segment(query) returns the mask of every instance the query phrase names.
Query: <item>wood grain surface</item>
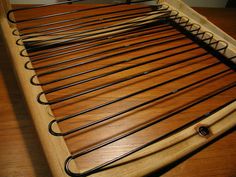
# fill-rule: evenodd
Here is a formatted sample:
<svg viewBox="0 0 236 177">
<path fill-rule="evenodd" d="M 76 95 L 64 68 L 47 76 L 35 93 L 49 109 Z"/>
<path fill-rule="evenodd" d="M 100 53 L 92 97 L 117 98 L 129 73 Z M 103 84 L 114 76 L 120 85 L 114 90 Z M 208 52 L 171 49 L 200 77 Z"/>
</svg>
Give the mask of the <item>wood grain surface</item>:
<svg viewBox="0 0 236 177">
<path fill-rule="evenodd" d="M 231 133 L 219 141 L 211 145 L 207 148 L 197 154 L 166 173 L 165 172 L 164 176 L 206 176 L 204 175 L 211 176 L 233 176 L 235 173 L 234 165 L 235 157 L 235 142 L 232 140 L 235 139 L 235 133 Z M 36 160 L 43 164 L 42 165 L 43 170 L 39 172 L 32 173 L 33 170 L 24 173 L 24 172 L 18 174 L 13 170 L 15 165 L 20 164 L 14 161 L 14 165 L 10 165 L 5 168 L 5 171 L 2 172 L 4 176 L 8 177 L 9 176 L 16 176 L 15 173 L 19 176 L 22 174 L 22 176 L 25 176 L 25 173 L 30 173 L 26 176 L 47 176 L 45 175 L 51 176 L 48 172 L 47 166 L 43 158 L 39 160 Z M 15 105 L 11 97 L 7 97 L 7 95 L 12 95 L 16 91 L 14 86 L 14 92 L 8 93 L 6 92 L 11 89 L 4 89 L 4 85 L 6 85 L 9 79 L 6 79 L 8 75 L 3 73 L 10 72 L 9 66 L 9 62 L 1 60 L 1 66 L 6 66 L 1 68 L 3 75 L 3 82 L 4 82 L 2 90 L 3 90 L 3 99 L 4 104 L 9 103 L 9 105 Z M 73 136 L 67 138 L 67 142 L 72 152 L 77 151 L 78 145 L 77 143 L 78 139 L 73 139 Z M 20 156 L 15 156 L 18 158 L 9 158 L 9 156 L 5 156 L 5 160 L 1 160 L 1 163 L 5 164 L 5 162 L 12 162 L 12 160 L 17 159 L 25 158 L 26 154 L 20 154 Z M 13 142 L 8 146 L 4 146 L 5 142 L 1 147 L 5 147 L 6 149 L 1 150 L 1 155 L 4 154 L 6 150 L 13 151 L 16 147 Z M 18 148 L 23 150 L 21 151 L 26 151 L 33 152 L 32 157 L 34 157 L 37 152 L 34 152 L 37 149 L 33 148 L 25 147 L 21 144 Z M 26 162 L 24 166 L 25 168 L 30 169 L 38 168 L 39 165 L 36 164 L 30 165 Z M 68 113 L 68 110 L 66 111 L 57 112 L 57 107 L 54 107 L 54 111 L 56 115 L 61 116 L 66 113 Z M 92 160 L 88 162 L 85 160 L 83 169 L 89 168 L 86 166 L 94 165 Z M 7 115 L 12 113 L 10 109 L 3 109 L 3 114 L 0 115 Z M 21 122 L 23 118 L 20 118 L 18 113 L 15 117 L 15 123 Z M 2 137 L 4 138 L 6 134 L 11 134 L 12 130 L 7 129 L 6 132 L 2 132 Z M 89 145 L 87 143 L 95 143 L 91 141 L 90 142 L 86 141 L 84 145 L 82 142 L 80 149 Z M 23 129 L 23 135 L 25 130 L 26 129 L 17 127 L 13 130 L 20 133 L 21 129 Z M 173 130 L 174 126 L 171 125 L 179 125 L 176 121 L 168 127 Z M 23 101 L 19 96 L 17 103 L 21 106 Z M 37 138 L 27 137 L 23 137 L 27 139 L 37 141 Z M 120 148 L 120 144 L 119 144 L 109 148 L 113 151 L 115 146 Z M 57 94 L 47 98 L 52 99 L 57 98 Z M 61 128 L 65 130 L 69 126 L 64 124 Z M 152 132 L 155 130 L 149 130 L 149 137 L 151 138 Z M 199 9 L 207 14 L 207 9 Z M 92 103 L 90 102 L 83 104 L 86 108 L 86 104 L 90 105 Z M 69 108 L 69 111 L 73 112 L 78 110 L 74 110 Z M 138 139 L 133 137 L 132 141 L 136 141 Z M 216 20 L 212 22 L 217 22 L 217 18 L 215 15 L 214 17 Z M 26 112 L 23 112 L 24 116 L 28 116 Z M 223 98 L 230 98 L 230 96 L 224 96 Z M 135 122 L 138 124 L 142 123 L 142 120 L 140 119 L 141 122 Z M 106 81 L 101 81 L 96 84 L 99 84 Z M 203 94 L 203 88 L 199 93 Z M 148 114 L 151 115 L 152 111 L 151 109 Z M 229 92 L 230 95 L 236 92 Z M 203 105 L 202 108 L 209 108 Z M 154 174 L 155 177 L 161 174 Z M 217 84 L 210 87 L 211 88 L 215 87 Z M 188 94 L 187 96 L 182 98 L 189 98 Z M 28 122 L 27 126 L 30 126 L 30 122 Z M 99 134 L 99 138 L 107 138 L 105 137 L 101 137 Z M 10 117 L 9 122 L 13 121 Z M 140 142 L 133 143 L 138 145 Z M 117 150 L 122 151 L 122 149 L 118 148 Z M 232 77 L 229 81 L 233 79 L 236 77 Z M 17 92 L 17 95 L 20 95 L 20 92 Z M 221 103 L 217 102 L 215 106 Z M 227 23 L 231 23 L 229 19 Z M 147 94 L 144 98 L 148 98 Z M 33 128 L 29 131 L 33 132 Z M 93 135 L 89 135 L 90 137 L 94 137 Z M 20 143 L 23 139 L 19 139 Z M 235 34 L 230 34 L 235 37 Z M 68 94 L 68 91 L 63 93 Z M 194 169 L 197 172 L 193 173 Z M 128 90 L 123 92 L 130 92 Z M 36 144 L 32 142 L 33 146 Z M 23 110 L 19 107 L 20 111 Z M 0 116 L 3 118 L 6 116 Z M 112 132 L 115 134 L 118 132 Z M 232 14 L 229 15 L 231 18 Z M 185 82 L 190 82 L 188 81 L 182 81 Z M 103 160 L 108 160 L 106 159 L 100 159 Z M 217 69 L 222 69 L 221 67 Z M 44 89 L 49 89 L 48 87 Z M 74 124 L 69 124 L 70 126 Z M 145 134 L 141 136 L 146 136 Z M 223 26 L 225 25 L 219 24 Z M 199 115 L 201 114 L 199 111 Z M 40 154 L 42 152 L 38 152 Z M 118 154 L 121 152 L 117 152 Z M 220 99 L 218 100 L 224 100 Z"/>
<path fill-rule="evenodd" d="M 39 177 L 50 177 L 51 175 L 49 168 L 40 144 L 32 121 L 29 115 L 24 99 L 18 86 L 10 60 L 1 40 L 0 47 L 0 90 L 0 113 L 1 123 L 0 123 L 2 127 L 0 131 L 1 139 L 0 144 L 0 163 L 2 167 L 0 171 L 0 176 L 5 177 L 22 177 L 26 176 Z"/>
</svg>

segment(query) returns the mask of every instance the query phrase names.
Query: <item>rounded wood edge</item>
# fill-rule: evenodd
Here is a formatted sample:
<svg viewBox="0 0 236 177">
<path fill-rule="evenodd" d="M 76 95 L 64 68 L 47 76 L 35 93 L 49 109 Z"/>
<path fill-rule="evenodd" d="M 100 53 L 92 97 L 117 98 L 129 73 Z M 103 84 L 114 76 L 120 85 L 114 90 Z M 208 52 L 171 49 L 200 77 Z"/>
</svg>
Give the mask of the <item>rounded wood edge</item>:
<svg viewBox="0 0 236 177">
<path fill-rule="evenodd" d="M 98 177 L 102 176 L 104 177 L 115 176 L 119 177 L 128 175 L 130 177 L 144 176 L 148 174 L 156 171 L 178 160 L 208 143 L 227 131 L 232 128 L 236 126 L 236 101 L 225 108 L 212 115 L 196 124 L 178 133 L 152 145 L 128 157 L 127 157 L 113 165 L 116 168 L 109 168 L 103 171 L 91 176 Z M 200 125 L 207 126 L 210 132 L 210 135 L 206 137 L 200 135 L 196 129 Z M 130 161 L 130 163 L 126 162 Z"/>
</svg>

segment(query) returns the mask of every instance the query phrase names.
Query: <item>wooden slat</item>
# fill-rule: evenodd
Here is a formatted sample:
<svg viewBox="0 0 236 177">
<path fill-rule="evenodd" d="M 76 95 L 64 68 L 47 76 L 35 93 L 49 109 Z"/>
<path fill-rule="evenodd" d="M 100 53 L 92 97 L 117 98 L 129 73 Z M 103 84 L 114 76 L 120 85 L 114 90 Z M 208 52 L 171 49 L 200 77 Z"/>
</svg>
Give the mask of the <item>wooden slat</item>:
<svg viewBox="0 0 236 177">
<path fill-rule="evenodd" d="M 101 173 L 105 176 L 113 174 L 117 176 L 117 169 L 120 175 L 122 175 L 127 174 L 127 170 L 131 176 L 134 175 L 134 176 L 139 175 L 141 174 L 141 170 L 145 174 L 156 169 L 156 165 L 152 166 L 152 165 L 148 166 L 146 170 L 143 169 L 144 164 L 149 163 L 151 161 L 153 161 L 154 156 L 150 157 L 152 158 L 144 158 L 136 163 L 129 164 L 126 166 L 121 166 L 121 168 L 118 168 L 110 170 Z M 174 158 L 170 160 L 170 159 L 163 160 L 161 164 L 158 166 L 161 167 L 169 163 L 173 160 L 175 160 L 181 156 L 182 156 L 197 148 L 201 145 L 206 143 L 211 139 L 207 139 L 201 138 L 197 135 L 192 139 L 193 138 L 191 138 L 185 142 L 188 143 L 187 141 L 194 142 L 195 142 L 196 139 L 199 144 L 195 144 L 191 147 L 190 145 L 185 151 L 181 151 L 181 153 Z M 231 117 L 235 115 L 231 115 L 231 116 L 227 117 L 228 122 L 225 118 L 222 122 L 224 123 L 225 127 L 218 124 L 215 125 L 211 128 L 213 133 L 212 139 L 214 138 L 224 131 L 225 131 L 230 128 L 235 124 L 235 118 Z M 162 154 L 161 152 L 159 155 L 167 157 L 167 155 L 165 155 L 170 153 L 168 152 L 173 150 L 169 149 L 165 151 L 164 150 Z M 76 149 L 77 145 L 73 148 L 73 142 L 71 146 L 70 145 L 68 138 L 67 141 L 66 139 L 68 145 L 70 150 L 73 151 L 72 149 Z M 185 131 L 194 134 L 195 130 L 192 126 L 192 129 L 188 129 Z M 178 144 L 177 144 L 175 148 L 182 148 L 182 146 L 186 146 L 186 144 L 184 145 L 182 143 Z M 207 120 L 211 121 L 212 119 L 216 119 L 214 115 L 208 119 Z M 232 109 L 236 106 L 233 104 L 231 110 L 227 110 L 230 112 L 234 111 Z M 142 166 L 137 171 L 135 167 L 139 166 L 140 165 Z M 50 139 L 50 135 L 49 138 L 47 134 L 42 136 L 46 137 Z M 54 113 L 57 115 L 63 114 L 64 113 Z M 53 95 L 56 97 L 62 95 L 60 94 L 56 95 Z M 90 137 L 86 138 L 85 136 L 85 138 L 87 142 Z M 229 80 L 233 81 L 233 76 Z M 226 96 L 225 94 L 224 98 L 228 98 L 227 94 Z M 63 165 L 60 161 L 60 166 L 62 167 Z M 42 90 L 37 90 L 36 94 L 37 93 Z M 146 151 L 145 151 L 140 152 L 145 154 Z M 75 139 L 74 142 L 78 141 L 79 140 Z M 169 142 L 167 138 L 167 140 L 166 139 L 168 145 Z M 225 121 L 229 123 L 231 124 L 226 124 Z M 34 107 L 35 103 L 31 105 Z M 64 114 L 68 112 L 65 110 Z M 137 156 L 134 156 L 130 158 L 134 158 Z M 46 122 L 51 119 L 50 117 Z M 48 100 L 50 100 L 50 97 L 48 97 Z M 197 112 L 193 112 L 194 115 Z M 180 138 L 186 138 L 181 136 Z M 31 75 L 34 74 L 32 71 Z M 46 149 L 47 152 L 48 148 L 44 148 Z M 44 130 L 46 132 L 47 132 L 45 128 Z M 58 143 L 56 139 L 56 144 Z M 42 110 L 45 111 L 45 108 Z M 46 124 L 43 125 L 46 127 Z M 65 154 L 68 156 L 68 153 Z M 21 67 L 23 68 L 23 64 Z M 35 108 L 31 108 L 31 109 L 35 109 Z M 34 112 L 35 115 L 35 111 L 31 111 Z M 232 120 L 232 124 L 230 123 Z M 61 128 L 63 129 L 63 125 Z M 43 130 L 39 130 L 40 132 Z M 143 161 L 147 162 L 143 163 Z M 55 165 L 57 164 L 53 164 L 53 166 Z M 102 174 L 98 174 L 98 176 L 100 175 Z M 30 77 L 30 74 L 29 76 L 26 77 Z M 5 24 L 4 20 L 3 21 Z M 230 92 L 229 95 L 231 94 Z M 56 110 L 55 108 L 54 111 Z M 156 151 L 156 146 L 155 149 Z"/>
</svg>

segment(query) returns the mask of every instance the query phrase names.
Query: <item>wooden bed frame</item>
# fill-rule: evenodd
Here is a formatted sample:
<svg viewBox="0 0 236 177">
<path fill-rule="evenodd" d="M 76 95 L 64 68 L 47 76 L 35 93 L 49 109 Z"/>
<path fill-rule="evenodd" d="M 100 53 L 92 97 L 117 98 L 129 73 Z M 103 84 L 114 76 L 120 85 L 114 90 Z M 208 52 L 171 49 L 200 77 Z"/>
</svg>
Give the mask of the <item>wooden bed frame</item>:
<svg viewBox="0 0 236 177">
<path fill-rule="evenodd" d="M 142 176 L 159 169 L 173 162 L 190 153 L 221 135 L 222 134 L 236 125 L 236 101 L 228 106 L 202 121 L 174 135 L 148 147 L 143 150 L 123 159 L 119 163 L 128 161 L 132 159 L 138 159 L 130 163 L 125 163 L 114 168 L 110 168 L 101 172 L 91 175 L 101 177 L 120 176 Z M 13 64 L 17 78 L 21 87 L 28 107 L 37 131 L 50 167 L 54 176 L 59 177 L 67 176 L 64 169 L 64 161 L 70 154 L 63 137 L 54 137 L 48 133 L 48 124 L 53 118 L 47 113 L 51 109 L 47 106 L 38 104 L 35 99 L 42 90 L 41 88 L 32 86 L 29 81 L 31 76 L 35 74 L 34 70 L 29 71 L 24 69 L 24 66 L 26 59 L 19 55 L 19 51 L 24 48 L 16 45 L 15 42 L 18 38 L 12 35 L 11 31 L 16 27 L 8 23 L 6 16 L 7 9 L 10 9 L 10 4 L 5 0 L 0 1 L 1 16 L 0 19 L 2 32 L 4 35 L 4 40 Z M 227 41 L 229 46 L 225 54 L 228 58 L 236 55 L 236 41 L 202 16 L 182 2 L 178 0 L 161 0 L 159 3 L 167 4 L 171 9 L 179 11 L 181 16 L 186 16 L 193 22 L 201 25 L 203 31 L 208 31 L 214 34 L 214 38 L 218 40 Z M 199 125 L 208 125 L 211 132 L 210 136 L 206 137 L 199 136 L 199 135 L 195 128 Z M 78 171 L 76 164 L 72 162 L 72 167 L 73 171 Z M 56 131 L 60 131 L 58 127 Z"/>
</svg>

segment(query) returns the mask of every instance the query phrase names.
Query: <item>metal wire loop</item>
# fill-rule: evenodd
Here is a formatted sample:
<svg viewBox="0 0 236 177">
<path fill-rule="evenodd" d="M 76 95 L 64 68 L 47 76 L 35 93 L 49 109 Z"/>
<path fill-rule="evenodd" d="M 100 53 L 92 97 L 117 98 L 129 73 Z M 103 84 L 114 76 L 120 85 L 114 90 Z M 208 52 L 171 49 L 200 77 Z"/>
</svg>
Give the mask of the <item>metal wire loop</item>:
<svg viewBox="0 0 236 177">
<path fill-rule="evenodd" d="M 113 159 L 95 167 L 86 171 L 82 173 L 78 173 L 74 172 L 70 169 L 70 165 L 71 161 L 92 151 L 94 149 L 82 151 L 81 152 L 74 155 L 69 156 L 65 161 L 64 167 L 67 174 L 71 176 L 83 177 L 100 171 L 107 166 L 112 164 L 143 149 L 146 148 L 155 143 L 157 143 L 166 138 L 170 137 L 170 136 L 179 132 L 193 125 L 202 120 L 203 120 L 216 113 L 227 106 L 236 101 L 236 99 L 235 99 L 226 103 L 207 113 L 200 116 L 196 119 L 189 122 L 176 129 L 169 132 L 141 146 L 127 152 L 120 156 L 116 157 Z M 214 93 L 193 104 L 185 107 L 180 110 L 181 112 L 187 108 L 188 108 L 196 104 L 198 104 L 216 95 L 216 93 Z M 228 89 L 236 86 L 236 82 L 232 84 L 223 89 L 218 91 L 218 93 L 220 93 Z M 210 126 L 216 123 L 218 121 L 214 122 L 207 126 Z M 100 147 L 96 147 L 97 150 Z"/>
<path fill-rule="evenodd" d="M 214 34 L 208 31 L 204 31 L 204 33 L 202 37 L 203 40 L 204 38 L 210 36 L 209 43 L 212 43 L 212 41 L 214 38 Z M 207 40 L 206 41 L 207 43 Z"/>
<path fill-rule="evenodd" d="M 59 136 L 65 136 L 74 132 L 75 132 L 75 131 L 71 131 L 65 132 L 61 133 L 63 132 L 55 132 L 53 129 L 53 124 L 58 123 L 62 121 L 67 120 L 70 118 L 73 118 L 70 116 L 66 118 L 63 118 L 56 120 L 51 121 L 49 125 L 49 131 L 52 135 Z M 88 125 L 80 127 L 82 128 L 77 128 L 76 131 L 86 128 L 95 124 L 95 123 Z M 189 61 L 189 59 L 185 60 L 188 61 Z M 205 40 L 209 40 L 207 39 L 209 38 L 205 39 Z M 122 99 L 117 99 L 120 100 Z M 132 93 L 131 95 L 133 95 Z M 106 103 L 105 105 L 107 105 Z M 93 110 L 92 108 L 91 110 Z M 219 62 L 218 63 L 219 65 Z"/>
<path fill-rule="evenodd" d="M 100 76 L 96 76 L 93 78 L 82 80 L 78 82 L 71 84 L 63 86 L 61 86 L 57 88 L 45 91 L 40 93 L 38 97 L 39 103 L 44 104 L 55 104 L 61 101 L 63 101 L 61 100 L 47 102 L 45 102 L 40 99 L 43 93 L 47 94 L 50 93 L 60 90 L 64 88 L 67 88 L 75 85 L 80 84 L 96 79 L 98 79 L 98 78 L 106 76 L 108 74 L 104 74 Z M 119 72 L 125 70 L 123 69 L 119 69 L 118 71 L 117 69 L 117 73 L 119 70 Z M 127 69 L 132 68 L 136 65 L 128 67 L 127 68 Z M 197 29 L 193 29 L 195 30 L 191 30 L 194 31 L 200 31 Z M 71 98 L 73 98 L 76 96 L 71 96 Z M 140 64 L 136 64 L 138 65 L 136 66 L 142 65 Z M 148 47 L 150 46 L 145 46 L 145 48 Z M 78 96 L 82 94 L 83 93 L 79 94 L 78 95 Z M 67 100 L 68 99 L 64 99 L 62 100 Z M 152 62 L 155 61 L 154 59 Z M 209 40 L 207 39 L 206 39 L 204 40 Z M 171 40 L 169 41 L 174 41 L 172 40 Z M 52 72 L 53 71 L 49 72 L 52 73 Z M 35 76 L 34 76 L 32 77 L 37 77 Z M 33 81 L 33 80 L 34 79 L 30 80 Z M 37 83 L 34 84 L 37 85 Z M 156 45 L 155 43 L 154 45 Z M 168 50 L 170 50 L 169 48 Z M 112 73 L 114 73 L 113 71 Z M 53 82 L 55 82 L 54 80 Z M 69 96 L 68 98 L 70 98 Z"/>
<path fill-rule="evenodd" d="M 175 10 L 171 10 L 171 13 L 175 13 L 171 15 L 173 15 L 173 16 L 177 17 L 179 14 L 179 12 Z"/>
<path fill-rule="evenodd" d="M 7 19 L 12 23 L 19 23 L 22 21 L 16 21 L 13 19 L 11 19 L 11 15 L 15 12 L 21 11 L 30 10 L 38 8 L 48 7 L 50 6 L 59 5 L 66 4 L 70 2 L 77 2 L 82 0 L 67 0 L 69 1 L 64 1 L 62 2 L 49 4 L 39 5 L 31 7 L 27 7 L 14 9 L 8 11 L 7 15 Z"/>
<path fill-rule="evenodd" d="M 211 63 L 207 61 L 207 65 L 199 65 L 200 62 L 210 59 L 214 56 L 218 56 L 221 61 L 221 52 L 225 53 L 228 47 L 228 43 L 224 41 L 214 39 L 214 34 L 207 31 L 203 31 L 200 25 L 195 23 L 191 23 L 189 18 L 185 16 L 179 16 L 179 12 L 175 10 L 170 10 L 169 5 L 161 5 L 158 10 L 142 14 L 142 16 L 149 17 L 151 16 L 151 20 L 140 20 L 130 22 L 130 26 L 123 28 L 130 29 L 122 33 L 109 35 L 100 37 L 104 32 L 99 33 L 99 30 L 107 29 L 105 32 L 113 32 L 112 28 L 118 25 L 119 29 L 123 29 L 121 24 L 115 24 L 104 26 L 102 25 L 108 21 L 88 22 L 79 22 L 70 26 L 64 25 L 49 28 L 46 32 L 41 29 L 36 32 L 25 32 L 24 30 L 37 28 L 29 26 L 18 31 L 16 29 L 12 31 L 13 35 L 22 37 L 16 40 L 16 44 L 22 46 L 25 44 L 26 48 L 20 51 L 20 55 L 24 57 L 35 57 L 30 61 L 26 61 L 24 67 L 29 70 L 36 70 L 38 74 L 33 75 L 30 79 L 31 84 L 38 86 L 44 86 L 58 82 L 62 82 L 55 85 L 51 85 L 46 89 L 37 95 L 37 102 L 43 105 L 47 105 L 46 110 L 53 119 L 48 123 L 48 132 L 54 136 L 66 136 L 92 128 L 114 120 L 127 114 L 166 99 L 193 88 L 198 87 L 227 74 L 232 74 L 232 67 L 205 75 L 204 72 L 211 68 L 219 66 L 223 62 L 217 60 Z M 154 139 L 150 140 L 141 145 L 97 166 L 80 173 L 73 172 L 71 168 L 71 162 L 77 158 L 102 148 L 150 127 L 160 122 L 170 118 L 232 88 L 236 87 L 236 82 L 234 82 L 210 92 L 181 106 L 166 113 L 161 115 L 156 119 L 151 120 L 123 132 L 118 132 L 114 136 L 103 139 L 96 144 L 86 146 L 83 150 L 79 150 L 68 157 L 65 161 L 64 167 L 67 174 L 71 176 L 83 177 L 100 171 L 104 169 L 108 166 L 126 157 L 166 138 L 204 119 L 233 102 L 232 100 L 221 106 L 193 120 L 192 119 L 180 127 Z M 69 100 L 91 93 L 101 90 L 107 92 L 106 88 L 122 84 L 136 78 L 141 79 L 152 73 L 173 69 L 180 67 L 185 67 L 185 65 L 189 67 L 183 73 L 172 76 L 167 76 L 165 80 L 161 80 L 151 86 L 140 88 L 134 91 L 97 103 L 83 107 L 79 110 L 73 110 L 62 117 L 55 117 L 49 110 L 49 105 L 60 103 Z M 176 86 L 158 95 L 142 100 L 136 104 L 97 117 L 79 126 L 69 128 L 60 132 L 56 126 L 64 121 L 80 119 L 95 114 L 102 109 L 106 109 L 110 105 L 135 98 L 155 89 L 164 87 L 176 81 L 185 81 L 184 79 L 201 72 L 203 72 L 199 79 L 193 80 L 180 86 Z M 10 22 L 15 23 L 21 23 L 75 13 L 83 11 L 110 7 L 118 5 L 142 2 L 152 0 L 138 0 L 134 1 L 128 0 L 124 3 L 114 4 L 60 13 L 16 21 L 11 19 L 12 13 L 17 11 L 28 10 L 79 1 L 80 0 L 63 1 L 63 2 L 26 8 L 14 9 L 8 12 L 7 16 Z M 163 65 L 144 68 L 140 71 L 113 79 L 105 82 L 99 82 L 100 78 L 106 79 L 114 74 L 130 71 L 139 67 L 155 64 L 155 62 L 162 62 Z M 65 72 L 58 78 L 50 78 L 43 82 L 38 83 L 36 78 L 60 72 L 63 72 L 72 68 L 71 72 Z M 85 67 L 78 71 L 73 71 L 82 66 L 102 61 L 100 65 L 96 63 L 89 70 Z M 47 100 L 46 96 L 59 91 L 63 92 L 62 96 L 60 95 Z M 66 89 L 74 87 L 79 88 L 76 92 L 66 93 Z M 35 38 L 52 34 L 57 33 L 44 41 L 45 40 Z M 149 35 L 155 35 L 164 31 L 169 32 L 154 38 Z M 139 14 L 132 14 L 130 19 L 140 19 Z M 92 84 L 80 90 L 82 84 L 91 82 Z M 131 54 L 132 53 L 141 50 L 145 51 L 137 56 Z M 88 40 L 85 38 L 91 36 L 90 32 L 94 32 L 93 36 L 99 36 Z M 148 50 L 152 47 L 156 47 L 154 52 L 144 53 Z M 52 22 L 38 26 L 50 26 Z M 174 58 L 177 54 L 182 58 L 178 60 Z M 119 56 L 119 60 L 113 61 L 112 58 Z M 64 56 L 66 59 L 61 61 L 58 57 Z M 227 59 L 230 63 L 236 56 Z M 196 68 L 192 67 L 193 63 L 200 66 Z M 82 31 L 72 31 L 79 28 L 83 28 Z M 127 39 L 133 43 L 124 44 Z M 100 46 L 99 50 L 91 51 L 93 49 Z M 134 41 L 140 37 L 142 37 L 140 41 Z M 42 61 L 47 64 L 38 65 Z M 102 60 L 109 60 L 108 64 Z M 92 27 L 92 29 L 86 29 L 85 27 Z M 95 79 L 98 83 L 93 85 Z M 58 24 L 65 21 L 57 21 Z M 107 48 L 101 48 L 104 46 L 110 46 Z M 174 59 L 164 63 L 168 59 Z M 115 43 L 115 47 L 110 44 Z M 156 14 L 162 14 L 157 17 Z M 56 35 L 61 33 L 60 37 Z M 127 57 L 126 53 L 131 55 Z M 122 59 L 124 54 L 126 58 Z M 101 24 L 102 27 L 96 25 Z M 62 33 L 66 31 L 69 33 Z"/>
<path fill-rule="evenodd" d="M 135 12 L 127 14 L 112 16 L 114 17 L 99 18 L 99 16 L 101 16 L 111 14 L 117 14 L 128 11 L 130 12 L 134 11 L 147 9 L 146 13 L 148 12 L 152 12 L 154 8 L 158 10 L 159 6 L 146 6 L 144 7 L 139 7 L 131 8 L 127 10 L 122 10 L 93 15 L 90 15 L 78 18 L 74 18 L 66 20 L 58 21 L 51 23 L 44 24 L 20 29 L 21 32 L 26 30 L 48 26 L 48 28 L 47 29 L 39 30 L 36 31 L 19 34 L 20 36 L 33 37 L 37 37 L 42 36 L 59 34 L 63 32 L 68 32 L 72 30 L 79 29 L 100 24 L 104 24 L 109 22 L 113 22 L 117 21 L 124 20 L 136 17 L 145 12 Z M 76 21 L 80 21 L 78 20 L 93 18 L 91 17 L 96 17 L 99 19 L 95 19 L 89 20 L 85 22 L 78 22 L 65 25 L 60 25 L 56 27 L 49 27 L 50 25 L 61 24 Z"/>
<path fill-rule="evenodd" d="M 229 45 L 226 41 L 218 40 L 218 42 L 216 46 L 215 45 L 215 49 L 217 49 L 217 51 L 222 51 L 223 50 L 222 54 L 223 53 L 225 53 L 227 48 L 228 48 Z M 219 49 L 218 48 L 219 44 L 220 44 L 224 45 Z"/>
<path fill-rule="evenodd" d="M 179 23 L 183 20 L 186 20 L 183 22 L 188 23 L 190 22 L 190 19 L 188 17 L 184 16 L 180 16 L 179 20 L 178 24 Z"/>
<path fill-rule="evenodd" d="M 89 36 L 85 33 L 94 32 L 95 32 L 99 30 L 107 30 L 111 29 L 115 27 L 119 27 L 123 29 L 125 27 L 128 28 L 130 28 L 124 25 L 132 25 L 136 26 L 136 24 L 135 23 L 131 21 L 124 24 L 117 24 L 111 25 L 104 27 L 100 27 L 87 30 L 78 32 L 73 32 L 75 33 L 65 35 L 61 35 L 61 36 L 49 39 L 40 41 L 35 41 L 30 42 L 30 45 L 35 44 L 39 45 L 41 42 L 44 43 L 45 43 L 45 41 L 49 42 L 52 41 L 63 40 L 63 42 L 55 42 L 58 43 L 64 43 L 69 41 L 74 40 L 82 39 L 83 37 L 87 37 Z M 164 17 L 167 13 L 167 11 L 161 12 L 163 11 L 158 11 L 152 14 L 142 14 L 142 17 L 158 14 L 162 14 L 158 17 L 155 17 L 154 20 L 160 19 Z M 38 36 L 32 36 L 34 37 L 30 37 L 27 39 L 31 39 L 31 40 L 36 37 L 40 37 Z M 140 23 L 145 22 L 145 20 L 139 20 Z M 152 22 L 153 19 L 151 19 L 147 22 Z M 69 40 L 65 40 L 64 42 L 64 39 L 66 39 L 69 38 Z M 80 35 L 78 36 L 74 37 L 75 35 Z M 26 38 L 23 38 L 24 41 Z M 92 35 L 96 35 L 96 32 L 95 34 Z M 98 34 L 100 34 L 99 31 Z M 27 50 L 32 50 L 30 49 L 29 49 Z M 122 27 L 123 25 L 124 27 Z M 118 30 L 120 30 L 119 28 Z"/>
<path fill-rule="evenodd" d="M 193 27 L 196 28 L 198 34 L 199 30 L 200 32 L 201 26 L 199 24 L 193 23 L 192 22 L 192 26 L 190 28 L 191 31 Z"/>
<path fill-rule="evenodd" d="M 82 40 L 87 37 L 91 37 L 91 34 L 88 34 L 88 32 L 93 32 L 94 30 L 95 34 L 94 35 L 104 34 L 104 32 L 96 29 L 93 29 L 88 31 L 79 33 L 76 35 L 80 35 L 78 37 L 66 40 L 63 40 L 63 42 L 54 42 L 51 44 L 42 45 L 30 48 L 27 48 L 27 51 L 31 52 L 32 51 L 36 51 L 40 50 L 42 51 L 49 48 L 52 48 L 57 45 L 65 45 L 69 44 L 73 42 L 77 42 Z M 144 19 L 139 21 L 141 24 L 137 23 L 133 22 L 127 23 L 129 25 L 133 25 L 130 28 L 138 27 L 149 23 L 154 21 L 155 20 L 160 20 L 166 17 L 167 14 L 164 13 L 164 14 L 149 20 L 150 21 L 148 21 Z M 107 31 L 105 32 L 110 32 L 114 30 L 111 28 L 115 26 L 110 26 L 106 28 Z M 118 30 L 125 29 L 127 30 L 127 26 L 123 26 L 118 29 Z M 64 38 L 62 37 L 58 37 L 54 39 L 53 40 L 59 40 Z M 69 36 L 73 36 L 75 35 L 71 35 Z M 47 40 L 50 41 L 52 41 L 51 40 Z M 141 23 L 146 23 L 144 24 Z M 110 28 L 112 29 L 109 29 Z M 22 55 L 22 52 L 21 53 Z"/>
<path fill-rule="evenodd" d="M 151 28 L 152 33 L 150 33 L 148 29 L 147 31 L 146 29 L 147 33 L 143 33 L 138 35 L 137 34 L 126 36 L 125 36 L 121 39 L 108 40 L 107 42 L 104 42 L 97 44 L 85 47 L 79 48 L 75 50 L 67 52 L 64 52 L 64 54 L 69 54 L 73 52 L 74 51 L 76 52 L 86 50 L 91 48 L 92 47 L 100 46 L 114 42 L 125 40 L 129 39 L 130 41 L 133 37 L 134 38 L 145 36 L 150 36 L 155 34 L 159 32 L 167 31 L 171 31 L 175 28 L 166 28 L 166 26 L 165 25 L 163 30 L 163 28 Z M 30 64 L 30 61 L 26 62 L 26 69 L 30 69 L 28 70 L 35 69 L 41 69 L 50 67 L 65 63 L 72 61 L 80 60 L 86 57 L 93 56 L 100 54 L 104 53 L 102 52 L 114 51 L 118 49 L 125 48 L 127 48 L 133 46 L 133 44 L 129 45 L 130 46 L 125 45 L 113 48 L 109 50 L 101 51 L 92 53 L 82 57 L 77 57 L 66 60 L 65 61 L 53 64 L 41 67 L 36 67 L 32 68 L 27 65 Z M 152 40 L 146 40 L 140 43 L 143 43 L 150 41 L 156 41 L 156 38 L 155 40 L 151 39 Z M 39 61 L 43 59 L 48 59 L 46 58 L 37 58 L 39 59 L 32 61 Z M 44 74 L 38 74 L 38 76 L 42 76 Z M 152 30 L 156 29 L 155 30 L 155 31 Z M 135 43 L 138 44 L 140 44 L 139 43 Z"/>
<path fill-rule="evenodd" d="M 47 18 L 55 17 L 63 15 L 71 14 L 86 11 L 93 10 L 103 8 L 108 8 L 113 6 L 124 5 L 128 3 L 124 2 L 126 3 L 119 3 L 108 5 L 101 6 L 97 7 L 90 8 L 79 10 L 70 11 L 66 12 L 52 14 L 43 16 L 26 19 L 20 20 L 17 21 L 11 18 L 11 15 L 15 12 L 20 11 L 31 10 L 37 8 L 49 7 L 50 6 L 66 4 L 68 3 L 75 2 L 84 1 L 82 0 L 69 0 L 71 1 L 66 1 L 57 3 L 41 5 L 38 5 L 33 7 L 29 7 L 14 9 L 8 11 L 7 16 L 8 20 L 12 23 L 16 23 L 14 24 L 20 23 L 32 21 L 39 20 Z M 153 0 L 138 0 L 136 1 L 131 1 L 131 3 L 139 3 L 144 2 L 151 1 Z"/>
</svg>

